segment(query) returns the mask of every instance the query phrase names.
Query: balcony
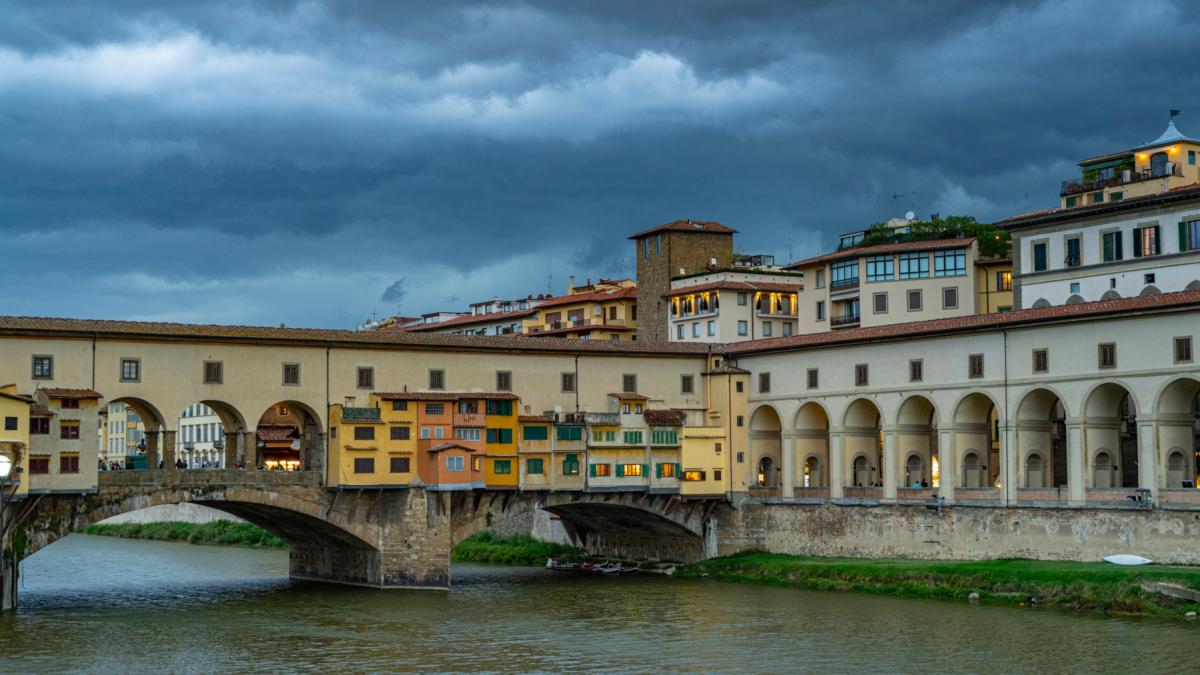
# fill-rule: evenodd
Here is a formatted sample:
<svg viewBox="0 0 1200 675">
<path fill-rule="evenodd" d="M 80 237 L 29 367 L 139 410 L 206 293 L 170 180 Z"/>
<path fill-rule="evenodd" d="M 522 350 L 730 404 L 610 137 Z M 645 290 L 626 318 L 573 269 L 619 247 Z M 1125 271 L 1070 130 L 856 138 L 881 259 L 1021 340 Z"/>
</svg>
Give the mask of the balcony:
<svg viewBox="0 0 1200 675">
<path fill-rule="evenodd" d="M 857 313 L 831 317 L 831 327 L 841 327 L 856 326 L 860 324 L 860 314 Z"/>
<path fill-rule="evenodd" d="M 458 427 L 481 428 L 485 426 L 485 421 L 484 414 L 479 412 L 460 412 L 456 411 L 453 415 L 453 426 Z"/>
<path fill-rule="evenodd" d="M 852 277 L 854 278 L 843 279 L 830 282 L 830 288 L 831 292 L 835 292 L 859 288 L 860 282 L 859 277 Z"/>
<path fill-rule="evenodd" d="M 1158 179 L 1183 176 L 1181 164 L 1173 162 L 1157 169 L 1135 170 L 1124 170 L 1118 175 L 1090 180 L 1074 179 L 1062 181 L 1060 196 L 1064 196 L 1091 192 L 1107 188 Z"/>
</svg>

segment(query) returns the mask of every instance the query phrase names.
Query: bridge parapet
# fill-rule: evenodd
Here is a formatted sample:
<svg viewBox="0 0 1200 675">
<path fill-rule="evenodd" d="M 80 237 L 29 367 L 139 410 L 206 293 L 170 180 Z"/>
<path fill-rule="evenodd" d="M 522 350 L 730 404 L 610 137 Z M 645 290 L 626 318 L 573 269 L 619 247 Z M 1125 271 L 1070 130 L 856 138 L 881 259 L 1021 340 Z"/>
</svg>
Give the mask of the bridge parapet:
<svg viewBox="0 0 1200 675">
<path fill-rule="evenodd" d="M 201 487 L 206 488 L 229 487 L 259 487 L 266 488 L 299 487 L 316 488 L 322 485 L 321 473 L 314 471 L 247 471 L 232 469 L 215 469 L 211 470 L 173 470 L 115 471 L 99 473 L 98 487 L 102 491 L 106 488 L 139 487 L 150 487 L 166 489 Z"/>
</svg>

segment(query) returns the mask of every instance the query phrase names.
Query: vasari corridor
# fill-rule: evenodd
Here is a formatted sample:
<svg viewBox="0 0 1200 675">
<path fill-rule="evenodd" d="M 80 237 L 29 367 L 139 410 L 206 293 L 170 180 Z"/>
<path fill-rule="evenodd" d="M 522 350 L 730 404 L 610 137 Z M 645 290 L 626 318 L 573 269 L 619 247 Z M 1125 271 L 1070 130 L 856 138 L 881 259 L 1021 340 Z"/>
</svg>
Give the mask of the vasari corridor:
<svg viewBox="0 0 1200 675">
<path fill-rule="evenodd" d="M 1200 79 L 1188 55 L 1200 14 L 1182 0 L 843 3 L 709 0 L 640 2 L 231 0 L 111 3 L 0 1 L 0 672 L 191 673 L 391 672 L 840 673 L 1190 673 L 1200 657 Z"/>
</svg>

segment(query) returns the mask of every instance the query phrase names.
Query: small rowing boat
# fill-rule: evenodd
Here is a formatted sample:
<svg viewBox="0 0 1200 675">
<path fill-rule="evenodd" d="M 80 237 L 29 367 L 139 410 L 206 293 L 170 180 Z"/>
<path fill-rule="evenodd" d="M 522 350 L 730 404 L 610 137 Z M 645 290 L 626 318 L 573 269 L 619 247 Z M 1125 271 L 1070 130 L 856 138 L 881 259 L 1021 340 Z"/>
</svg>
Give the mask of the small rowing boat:
<svg viewBox="0 0 1200 675">
<path fill-rule="evenodd" d="M 547 569 L 558 571 L 569 571 L 592 574 L 607 575 L 624 575 L 637 574 L 641 569 L 637 566 L 628 567 L 610 562 L 596 564 L 592 563 L 568 563 L 560 562 L 550 558 L 546 564 Z"/>
</svg>

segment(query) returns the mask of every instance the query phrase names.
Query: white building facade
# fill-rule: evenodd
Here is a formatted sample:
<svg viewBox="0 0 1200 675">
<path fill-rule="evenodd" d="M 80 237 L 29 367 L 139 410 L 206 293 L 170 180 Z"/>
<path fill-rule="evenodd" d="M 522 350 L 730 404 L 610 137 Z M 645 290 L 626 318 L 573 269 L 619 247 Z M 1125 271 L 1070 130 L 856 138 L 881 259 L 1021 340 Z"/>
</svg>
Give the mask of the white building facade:
<svg viewBox="0 0 1200 675">
<path fill-rule="evenodd" d="M 670 291 L 665 296 L 669 303 L 668 321 L 670 342 L 731 343 L 771 337 L 788 337 L 797 333 L 797 316 L 798 294 L 803 288 L 803 274 L 778 270 L 731 270 L 716 271 L 672 279 Z"/>
<path fill-rule="evenodd" d="M 224 429 L 220 418 L 212 408 L 201 403 L 195 403 L 188 406 L 179 418 L 176 437 L 176 457 L 190 468 L 220 468 L 224 466 Z"/>
</svg>

